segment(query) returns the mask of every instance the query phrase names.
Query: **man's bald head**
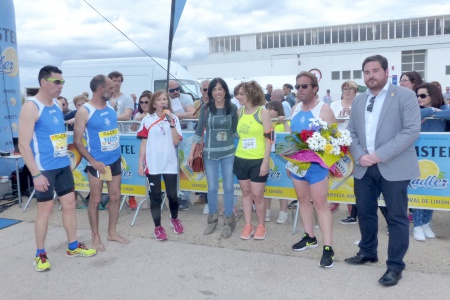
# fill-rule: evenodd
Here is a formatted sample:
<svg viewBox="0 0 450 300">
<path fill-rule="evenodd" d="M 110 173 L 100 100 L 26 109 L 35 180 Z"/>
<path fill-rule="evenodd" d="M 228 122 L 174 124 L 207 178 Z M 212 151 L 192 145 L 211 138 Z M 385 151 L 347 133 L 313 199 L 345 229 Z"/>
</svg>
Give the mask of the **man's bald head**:
<svg viewBox="0 0 450 300">
<path fill-rule="evenodd" d="M 271 98 L 270 96 L 271 101 L 277 101 L 281 102 L 284 98 L 284 94 L 282 90 L 280 89 L 276 89 L 272 91 Z"/>
</svg>

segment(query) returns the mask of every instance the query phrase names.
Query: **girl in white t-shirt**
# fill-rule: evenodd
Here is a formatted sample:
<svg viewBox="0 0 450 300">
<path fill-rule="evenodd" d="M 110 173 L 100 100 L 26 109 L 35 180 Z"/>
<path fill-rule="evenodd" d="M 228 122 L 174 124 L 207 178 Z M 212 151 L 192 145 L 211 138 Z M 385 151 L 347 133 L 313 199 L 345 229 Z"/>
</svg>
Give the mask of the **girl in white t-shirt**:
<svg viewBox="0 0 450 300">
<path fill-rule="evenodd" d="M 176 147 L 182 139 L 182 134 L 179 120 L 172 112 L 169 97 L 165 91 L 157 91 L 152 95 L 149 105 L 150 106 L 149 115 L 144 118 L 138 131 L 137 137 L 142 139 L 139 154 L 139 167 L 138 171 L 141 176 L 146 175 L 150 185 L 150 207 L 155 227 L 154 233 L 156 240 L 161 241 L 168 238 L 164 229 L 161 225 L 161 206 L 162 202 L 161 181 L 161 176 L 163 177 L 166 188 L 166 193 L 169 200 L 169 204 L 171 216 L 171 225 L 175 233 L 179 234 L 183 233 L 183 227 L 178 217 L 178 201 L 177 188 L 178 172 L 177 151 Z"/>
</svg>

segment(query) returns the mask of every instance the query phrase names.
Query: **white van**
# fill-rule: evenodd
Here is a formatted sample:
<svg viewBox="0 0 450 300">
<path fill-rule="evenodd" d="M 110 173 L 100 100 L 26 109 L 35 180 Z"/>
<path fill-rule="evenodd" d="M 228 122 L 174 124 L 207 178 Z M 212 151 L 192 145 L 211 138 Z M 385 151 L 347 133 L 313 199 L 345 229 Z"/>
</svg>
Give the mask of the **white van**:
<svg viewBox="0 0 450 300">
<path fill-rule="evenodd" d="M 149 90 L 153 92 L 158 90 L 165 89 L 167 77 L 167 60 L 160 58 L 140 57 L 124 58 L 98 59 L 64 61 L 61 66 L 63 77 L 66 82 L 62 91 L 61 95 L 68 99 L 70 108 L 75 109 L 72 101 L 75 96 L 80 95 L 84 92 L 88 92 L 91 98 L 92 92 L 89 85 L 92 78 L 99 74 L 107 75 L 113 71 L 118 71 L 122 73 L 125 78 L 121 87 L 121 92 L 127 95 L 134 94 L 139 97 L 144 90 Z M 196 79 L 189 74 L 185 69 L 175 62 L 171 62 L 170 71 L 171 74 L 170 78 L 179 81 L 183 93 L 191 93 L 196 98 L 201 98 L 200 86 Z"/>
</svg>

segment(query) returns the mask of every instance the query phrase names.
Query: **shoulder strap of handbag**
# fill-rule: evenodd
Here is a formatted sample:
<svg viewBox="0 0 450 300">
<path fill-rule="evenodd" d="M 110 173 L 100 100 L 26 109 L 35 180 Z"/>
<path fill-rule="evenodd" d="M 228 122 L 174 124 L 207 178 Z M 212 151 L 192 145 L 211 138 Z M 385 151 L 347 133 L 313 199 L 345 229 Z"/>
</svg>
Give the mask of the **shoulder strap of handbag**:
<svg viewBox="0 0 450 300">
<path fill-rule="evenodd" d="M 195 116 L 199 110 L 200 110 L 204 103 L 202 102 L 201 102 L 198 108 L 194 111 L 193 116 Z"/>
<path fill-rule="evenodd" d="M 202 147 L 203 149 L 204 143 L 204 135 L 206 130 L 207 114 L 208 107 L 205 106 L 204 120 L 204 124 L 202 132 L 202 137 L 201 141 Z"/>
<path fill-rule="evenodd" d="M 149 132 L 152 127 L 158 123 L 164 120 L 164 114 L 162 117 L 154 122 L 149 126 L 148 131 Z"/>
</svg>

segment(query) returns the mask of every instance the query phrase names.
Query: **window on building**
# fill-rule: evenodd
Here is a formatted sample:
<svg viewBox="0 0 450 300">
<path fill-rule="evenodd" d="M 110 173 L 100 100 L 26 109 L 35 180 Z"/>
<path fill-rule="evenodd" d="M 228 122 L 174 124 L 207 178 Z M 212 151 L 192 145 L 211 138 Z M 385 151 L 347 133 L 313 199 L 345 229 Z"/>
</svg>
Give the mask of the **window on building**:
<svg viewBox="0 0 450 300">
<path fill-rule="evenodd" d="M 280 33 L 278 32 L 274 33 L 273 32 L 274 39 L 273 37 L 274 43 L 273 49 L 274 48 L 279 48 L 280 46 Z"/>
<path fill-rule="evenodd" d="M 373 32 L 374 25 L 372 24 L 368 24 L 367 27 L 367 41 L 373 40 L 374 39 Z"/>
<path fill-rule="evenodd" d="M 325 31 L 325 43 L 327 44 L 331 44 L 331 30 L 330 28 L 326 28 Z"/>
<path fill-rule="evenodd" d="M 331 79 L 334 80 L 340 80 L 340 72 L 338 71 L 332 71 L 331 74 Z"/>
<path fill-rule="evenodd" d="M 311 33 L 311 29 L 307 29 L 309 30 L 306 30 L 305 39 L 305 45 L 311 45 L 311 40 L 312 36 Z"/>
<path fill-rule="evenodd" d="M 450 65 L 446 65 L 445 68 L 445 75 L 450 75 Z"/>
<path fill-rule="evenodd" d="M 231 50 L 230 42 L 230 38 L 228 37 L 226 37 L 225 40 L 225 46 L 224 51 L 226 52 L 230 52 Z"/>
<path fill-rule="evenodd" d="M 299 33 L 299 46 L 304 46 L 305 44 L 305 30 L 300 30 Z"/>
<path fill-rule="evenodd" d="M 319 30 L 318 28 L 318 44 L 324 44 L 325 42 L 325 30 L 324 28 L 320 28 Z"/>
<path fill-rule="evenodd" d="M 359 31 L 360 35 L 360 39 L 358 40 L 362 41 L 366 41 L 366 31 L 367 26 L 366 24 L 362 24 L 361 26 L 360 24 L 360 29 Z"/>
<path fill-rule="evenodd" d="M 332 29 L 332 43 L 338 43 L 338 28 L 334 27 Z"/>
<path fill-rule="evenodd" d="M 425 18 L 421 19 L 419 19 L 419 36 L 426 36 L 427 30 L 427 23 Z"/>
<path fill-rule="evenodd" d="M 220 52 L 220 43 L 219 39 L 215 39 L 214 44 L 215 42 L 215 52 Z"/>
<path fill-rule="evenodd" d="M 262 36 L 262 49 L 267 49 L 268 47 L 268 38 L 267 33 L 263 33 Z"/>
<path fill-rule="evenodd" d="M 436 35 L 435 34 L 435 18 L 429 18 L 428 21 L 427 32 L 428 30 L 428 36 Z"/>
<path fill-rule="evenodd" d="M 394 39 L 395 37 L 395 23 L 396 22 L 392 21 L 388 23 L 389 27 L 389 39 Z"/>
<path fill-rule="evenodd" d="M 354 42 L 358 42 L 359 40 L 359 30 L 358 25 L 353 25 L 352 28 L 352 41 Z"/>
<path fill-rule="evenodd" d="M 342 80 L 347 80 L 351 79 L 351 71 L 342 71 Z"/>
<path fill-rule="evenodd" d="M 274 35 L 273 33 L 269 33 L 268 36 L 268 48 L 270 49 L 274 48 Z"/>
<path fill-rule="evenodd" d="M 318 30 L 315 29 L 311 30 L 312 40 L 312 45 L 316 45 L 317 43 L 317 31 Z"/>
<path fill-rule="evenodd" d="M 231 51 L 236 51 L 236 41 L 237 37 L 232 37 L 231 40 Z"/>
<path fill-rule="evenodd" d="M 418 37 L 418 22 L 417 18 L 416 20 L 412 19 L 414 20 L 411 20 L 411 37 Z"/>
<path fill-rule="evenodd" d="M 444 34 L 450 34 L 450 17 L 448 16 L 444 18 Z"/>
<path fill-rule="evenodd" d="M 339 30 L 339 38 L 338 42 L 340 43 L 344 43 L 345 41 L 345 32 L 344 28 L 340 27 Z"/>
<path fill-rule="evenodd" d="M 404 38 L 408 38 L 411 37 L 411 27 L 410 20 L 405 20 L 403 24 L 403 34 Z"/>
<path fill-rule="evenodd" d="M 292 47 L 292 32 L 290 31 L 286 33 L 286 46 L 288 47 Z"/>
<path fill-rule="evenodd" d="M 236 39 L 236 51 L 241 51 L 240 46 L 240 37 L 239 35 Z"/>
<path fill-rule="evenodd" d="M 286 32 L 280 32 L 280 43 L 279 47 L 281 48 L 282 47 L 286 47 Z"/>
<path fill-rule="evenodd" d="M 401 21 L 397 21 L 396 23 L 396 27 L 395 38 L 402 38 L 403 36 L 403 22 Z"/>
<path fill-rule="evenodd" d="M 381 25 L 382 24 L 378 23 L 374 25 L 374 40 L 380 40 L 381 34 Z"/>
<path fill-rule="evenodd" d="M 294 31 L 293 34 L 292 39 L 293 37 L 293 45 L 294 47 L 299 46 L 299 33 L 298 31 Z"/>
<path fill-rule="evenodd" d="M 402 60 L 401 58 L 402 66 L 402 73 L 405 72 L 410 71 L 414 71 L 418 72 L 425 80 L 426 58 L 426 50 L 412 50 L 410 51 L 402 51 Z"/>
<path fill-rule="evenodd" d="M 349 26 L 345 28 L 345 42 L 351 42 L 352 40 L 352 36 L 351 27 Z"/>
<path fill-rule="evenodd" d="M 381 30 L 381 39 L 388 39 L 388 23 L 385 22 L 380 24 Z"/>
<path fill-rule="evenodd" d="M 362 71 L 360 70 L 353 70 L 353 79 L 362 79 Z"/>
<path fill-rule="evenodd" d="M 436 35 L 441 35 L 442 33 L 442 19 L 440 18 L 436 18 Z"/>
</svg>

